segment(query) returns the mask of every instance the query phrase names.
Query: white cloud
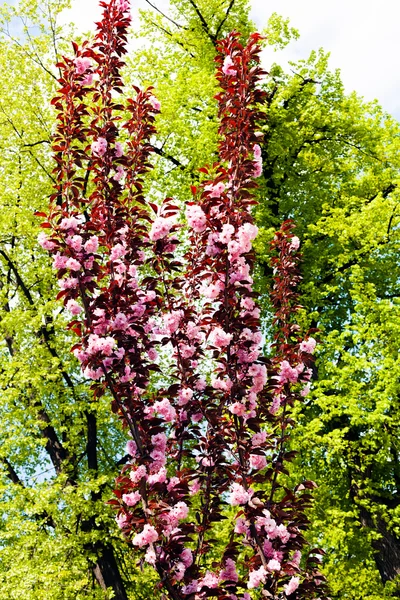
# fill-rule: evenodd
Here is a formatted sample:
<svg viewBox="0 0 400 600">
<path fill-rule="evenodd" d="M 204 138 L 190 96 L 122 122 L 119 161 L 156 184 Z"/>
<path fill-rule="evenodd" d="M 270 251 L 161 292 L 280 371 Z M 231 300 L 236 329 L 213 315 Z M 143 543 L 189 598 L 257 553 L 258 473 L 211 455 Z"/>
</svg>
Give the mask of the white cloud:
<svg viewBox="0 0 400 600">
<path fill-rule="evenodd" d="M 275 12 L 289 18 L 292 25 L 300 31 L 301 37 L 297 42 L 293 42 L 284 51 L 268 54 L 268 60 L 276 62 L 306 58 L 311 50 L 321 47 L 331 52 L 331 68 L 340 68 L 347 91 L 355 90 L 369 100 L 377 98 L 385 109 L 400 118 L 400 70 L 397 65 L 400 54 L 400 36 L 399 32 L 400 12 L 400 2 L 396 0 L 309 0 L 251 0 L 252 16 L 258 28 L 263 29 L 271 13 Z M 99 20 L 101 12 L 97 0 L 73 0 L 73 7 L 65 19 L 75 22 L 81 31 L 91 30 L 94 21 Z M 145 0 L 134 0 L 134 18 L 137 18 L 137 9 L 149 7 Z M 151 0 L 162 10 L 167 10 L 168 0 Z"/>
</svg>

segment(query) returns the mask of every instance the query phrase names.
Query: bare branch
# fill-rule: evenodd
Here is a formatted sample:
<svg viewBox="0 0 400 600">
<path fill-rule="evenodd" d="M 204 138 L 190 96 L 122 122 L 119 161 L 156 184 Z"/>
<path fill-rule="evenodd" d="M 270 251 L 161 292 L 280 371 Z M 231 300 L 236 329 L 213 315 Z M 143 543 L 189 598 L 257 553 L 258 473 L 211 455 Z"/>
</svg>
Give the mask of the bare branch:
<svg viewBox="0 0 400 600">
<path fill-rule="evenodd" d="M 150 6 L 165 18 L 177 27 L 179 28 L 186 29 L 188 29 L 175 21 L 167 15 L 161 11 L 158 7 L 150 2 L 150 0 L 145 0 Z"/>
</svg>

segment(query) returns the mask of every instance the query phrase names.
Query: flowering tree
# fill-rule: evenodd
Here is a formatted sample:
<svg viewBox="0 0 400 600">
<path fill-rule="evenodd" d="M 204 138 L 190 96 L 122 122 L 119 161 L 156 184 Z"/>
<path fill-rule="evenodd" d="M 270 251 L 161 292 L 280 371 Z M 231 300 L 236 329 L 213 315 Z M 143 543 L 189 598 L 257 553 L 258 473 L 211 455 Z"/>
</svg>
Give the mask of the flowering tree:
<svg viewBox="0 0 400 600">
<path fill-rule="evenodd" d="M 254 261 L 252 243 L 258 231 L 252 219 L 254 181 L 262 172 L 257 106 L 266 96 L 257 86 L 264 74 L 259 65 L 259 35 L 254 33 L 244 47 L 235 31 L 218 44 L 217 69 L 220 128 L 219 162 L 202 170 L 204 177 L 198 187 L 192 187 L 193 200 L 186 205 L 187 231 L 179 221 L 180 209 L 169 197 L 158 205 L 144 199 L 144 175 L 150 167 L 155 118 L 161 107 L 151 89 L 134 88 L 135 98 L 119 102 L 123 84 L 120 74 L 130 20 L 127 0 L 101 2 L 104 12 L 93 43 L 74 44 L 75 56 L 59 62 L 61 87 L 53 102 L 59 116 L 54 145 L 56 187 L 44 227 L 51 235 L 41 234 L 39 243 L 53 254 L 61 291 L 58 296 L 73 316 L 68 328 L 80 337 L 73 349 L 97 399 L 108 390 L 112 398 L 112 407 L 131 436 L 126 448 L 130 458 L 116 482 L 115 497 L 118 524 L 143 560 L 155 567 L 160 579 L 160 588 L 172 599 L 216 597 L 247 600 L 260 595 L 272 598 L 323 598 L 324 582 L 318 570 L 318 550 L 302 559 L 309 492 L 315 483 L 306 481 L 291 488 L 286 485 L 287 464 L 295 455 L 287 445 L 293 423 L 289 411 L 295 400 L 307 394 L 315 341 L 308 333 L 302 338 L 293 317 L 298 307 L 297 296 L 299 239 L 292 234 L 293 223 L 285 222 L 275 238 L 275 285 L 271 296 L 276 311 L 274 357 L 270 362 L 261 356 L 263 338 L 252 276 Z M 224 544 L 217 539 L 223 530 Z"/>
</svg>

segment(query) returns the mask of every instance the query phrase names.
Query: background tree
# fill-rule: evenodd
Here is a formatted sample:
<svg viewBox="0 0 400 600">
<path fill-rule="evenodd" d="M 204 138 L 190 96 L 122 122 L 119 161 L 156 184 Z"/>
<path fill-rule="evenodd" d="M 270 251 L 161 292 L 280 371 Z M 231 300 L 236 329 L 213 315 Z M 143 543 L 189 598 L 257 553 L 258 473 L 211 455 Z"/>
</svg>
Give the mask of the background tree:
<svg viewBox="0 0 400 600">
<path fill-rule="evenodd" d="M 262 271 L 267 241 L 280 218 L 296 216 L 305 245 L 303 301 L 327 340 L 320 352 L 318 376 L 312 401 L 301 417 L 304 429 L 295 444 L 302 445 L 301 468 L 320 483 L 313 519 L 316 538 L 329 550 L 325 566 L 336 598 L 380 598 L 391 595 L 398 557 L 397 382 L 397 213 L 398 125 L 375 104 L 365 104 L 354 94 L 346 96 L 338 74 L 329 72 L 325 55 L 313 53 L 309 59 L 292 66 L 296 74 L 286 74 L 277 66 L 270 69 L 274 81 L 269 88 L 267 143 L 263 149 L 265 188 L 261 191 L 258 218 L 264 229 L 258 247 Z M 89 423 L 61 377 L 60 361 L 87 404 L 77 366 L 67 351 L 64 315 L 54 308 L 50 266 L 36 243 L 37 232 L 32 213 L 45 207 L 51 184 L 48 148 L 52 117 L 46 108 L 55 88 L 54 47 L 69 53 L 60 29 L 53 26 L 61 2 L 25 2 L 19 5 L 20 16 L 39 27 L 13 45 L 3 32 L 1 83 L 1 155 L 2 249 L 1 328 L 3 335 L 1 401 L 3 478 L 1 495 L 7 520 L 2 520 L 0 560 L 1 597 L 44 598 L 97 597 L 91 578 L 100 557 L 93 545 L 93 533 L 82 532 L 82 500 L 102 483 L 88 471 Z M 186 183 L 197 182 L 196 168 L 214 160 L 216 130 L 212 77 L 214 48 L 212 39 L 229 9 L 220 34 L 236 27 L 245 35 L 250 29 L 246 4 L 176 3 L 169 15 L 178 25 L 153 13 L 144 17 L 145 49 L 134 55 L 128 69 L 133 81 L 155 82 L 164 109 L 158 125 L 163 140 L 152 186 L 162 186 L 187 201 Z M 109 420 L 105 402 L 97 410 L 98 472 L 108 480 L 121 456 L 116 449 L 124 447 L 118 427 Z M 148 597 L 149 589 L 136 574 L 137 587 L 130 582 L 111 516 L 104 529 L 104 539 L 112 540 L 129 594 L 134 598 Z M 268 29 L 271 41 L 284 44 L 290 34 L 287 23 L 274 17 Z M 68 463 L 62 461 L 62 475 L 53 476 L 60 447 L 71 448 Z M 104 513 L 103 502 L 85 502 L 85 518 Z M 3 9 L 3 31 L 7 30 L 16 9 Z M 72 468 L 78 471 L 77 484 L 64 484 Z M 44 332 L 52 336 L 50 344 L 57 356 L 48 349 Z M 7 75 L 10 64 L 15 74 L 13 81 Z M 58 526 L 49 525 L 47 510 Z M 185 136 L 171 135 L 181 128 Z M 158 70 L 152 76 L 152 61 Z"/>
</svg>

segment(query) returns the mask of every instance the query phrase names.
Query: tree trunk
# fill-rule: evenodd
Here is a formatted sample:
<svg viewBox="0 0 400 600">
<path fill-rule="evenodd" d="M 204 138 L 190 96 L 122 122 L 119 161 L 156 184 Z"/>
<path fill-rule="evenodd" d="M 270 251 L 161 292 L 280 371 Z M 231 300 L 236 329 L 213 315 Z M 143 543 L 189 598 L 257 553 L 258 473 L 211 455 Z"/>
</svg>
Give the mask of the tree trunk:
<svg viewBox="0 0 400 600">
<path fill-rule="evenodd" d="M 365 508 L 360 508 L 360 515 L 362 525 L 378 532 L 381 537 L 371 544 L 376 552 L 374 558 L 383 583 L 394 580 L 398 576 L 400 576 L 400 539 L 393 533 L 388 530 L 386 525 L 383 521 L 379 520 L 375 522 Z M 400 590 L 396 593 L 396 597 L 400 597 Z"/>
<path fill-rule="evenodd" d="M 97 562 L 93 569 L 94 576 L 101 587 L 105 590 L 110 587 L 114 593 L 114 600 L 128 600 L 128 597 L 125 588 L 115 556 L 113 548 L 107 545 L 99 544 L 96 548 Z"/>
</svg>

